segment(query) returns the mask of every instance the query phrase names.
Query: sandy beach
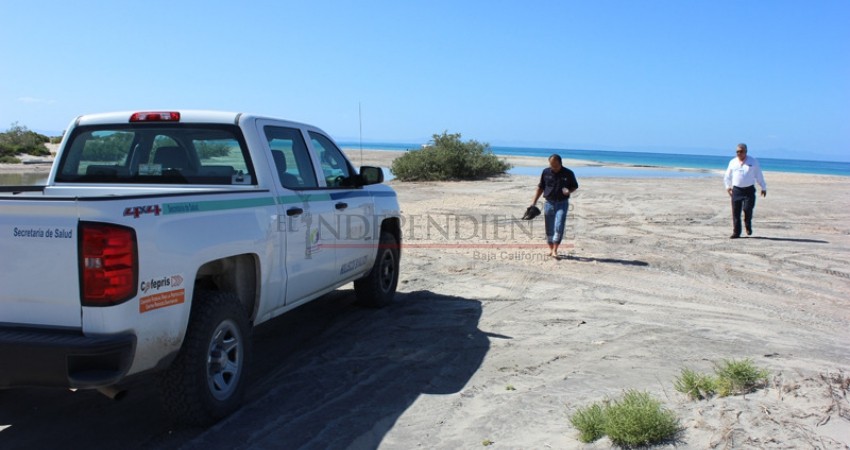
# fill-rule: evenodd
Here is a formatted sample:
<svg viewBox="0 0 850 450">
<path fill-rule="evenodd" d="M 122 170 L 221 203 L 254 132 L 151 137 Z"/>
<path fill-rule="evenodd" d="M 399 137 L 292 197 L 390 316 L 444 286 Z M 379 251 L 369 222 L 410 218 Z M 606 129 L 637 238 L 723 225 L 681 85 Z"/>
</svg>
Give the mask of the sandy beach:
<svg viewBox="0 0 850 450">
<path fill-rule="evenodd" d="M 388 308 L 373 312 L 352 306 L 350 286 L 257 332 L 257 355 L 246 407 L 210 429 L 173 432 L 156 417 L 155 405 L 141 393 L 120 404 L 101 402 L 96 393 L 46 394 L 36 390 L 0 391 L 0 424 L 13 424 L 0 438 L 16 445 L 47 443 L 38 426 L 84 404 L 88 413 L 122 432 L 111 435 L 109 446 L 182 448 L 484 448 L 528 449 L 611 448 L 608 438 L 582 445 L 568 419 L 577 408 L 618 396 L 626 389 L 647 390 L 677 414 L 683 431 L 659 448 L 849 448 L 850 431 L 850 178 L 766 172 L 770 195 L 757 199 L 753 237 L 732 240 L 729 200 L 719 172 L 702 178 L 584 178 L 572 200 L 561 260 L 548 259 L 542 217 L 526 223 L 519 220 L 535 189 L 537 177 L 512 175 L 477 182 L 387 183 L 397 190 L 404 217 L 404 242 L 398 300 Z M 721 360 L 745 358 L 770 371 L 769 386 L 747 395 L 691 401 L 672 386 L 682 367 L 708 372 Z M 397 152 L 367 151 L 349 150 L 354 163 L 389 167 Z M 545 158 L 509 158 L 512 164 L 544 168 Z M 73 425 L 55 426 L 55 436 L 82 435 Z M 120 416 L 130 411 L 147 411 L 125 425 Z M 592 163 L 564 160 L 567 167 Z"/>
<path fill-rule="evenodd" d="M 679 414 L 683 430 L 675 447 L 696 448 L 786 447 L 845 448 L 850 442 L 850 406 L 846 382 L 850 370 L 850 179 L 837 177 L 768 173 L 769 196 L 757 202 L 753 237 L 730 241 L 730 207 L 720 176 L 696 179 L 585 179 L 571 203 L 564 260 L 554 261 L 545 257 L 543 222 L 533 221 L 531 236 L 510 226 L 529 202 L 537 178 L 512 176 L 481 182 L 404 184 L 394 181 L 406 217 L 436 217 L 434 221 L 456 227 L 447 234 L 420 224 L 407 229 L 402 285 L 405 292 L 427 291 L 480 302 L 482 313 L 477 329 L 489 336 L 489 348 L 479 367 L 460 391 L 446 396 L 421 396 L 398 420 L 383 442 L 389 449 L 415 443 L 426 447 L 467 448 L 487 438 L 502 448 L 582 448 L 567 418 L 577 407 L 616 396 L 626 389 L 648 390 Z M 692 402 L 671 387 L 682 366 L 710 373 L 716 361 L 747 358 L 772 371 L 770 386 L 750 395 Z M 609 448 L 610 442 L 605 439 L 586 448 Z"/>
</svg>

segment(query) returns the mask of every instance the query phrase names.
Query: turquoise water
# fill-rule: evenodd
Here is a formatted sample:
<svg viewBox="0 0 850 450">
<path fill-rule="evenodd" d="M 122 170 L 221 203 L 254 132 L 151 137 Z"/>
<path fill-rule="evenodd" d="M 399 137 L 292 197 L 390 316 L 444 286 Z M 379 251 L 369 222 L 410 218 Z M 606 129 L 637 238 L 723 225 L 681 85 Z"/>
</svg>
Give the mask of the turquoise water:
<svg viewBox="0 0 850 450">
<path fill-rule="evenodd" d="M 620 167 L 604 167 L 593 166 L 589 167 L 573 167 L 572 169 L 578 179 L 591 177 L 604 178 L 702 178 L 714 176 L 720 178 L 719 174 L 696 171 L 682 171 L 658 169 L 643 169 Z M 537 167 L 514 167 L 507 172 L 513 175 L 540 176 L 542 169 Z M 389 181 L 395 178 L 390 169 L 382 166 L 385 181 Z"/>
<path fill-rule="evenodd" d="M 716 170 L 725 170 L 730 160 L 734 155 L 725 156 L 707 155 L 692 155 L 659 153 L 587 150 L 552 149 L 492 146 L 492 150 L 496 155 L 515 156 L 548 156 L 553 153 L 559 153 L 563 158 L 586 160 L 601 163 L 614 163 L 645 167 L 671 167 Z M 753 155 L 758 159 L 764 171 L 788 172 L 830 175 L 850 176 L 850 162 L 841 162 L 764 158 Z M 363 148 L 382 150 L 404 150 L 420 148 L 420 144 L 364 143 Z M 339 143 L 345 149 L 359 149 L 359 143 Z"/>
<path fill-rule="evenodd" d="M 578 167 L 571 167 L 577 178 L 597 177 L 604 178 L 702 178 L 715 176 L 719 178 L 720 175 L 713 173 L 698 171 L 680 171 L 665 169 L 642 169 L 623 167 L 603 167 L 593 166 L 587 167 L 582 166 Z M 540 176 L 543 168 L 533 167 L 514 167 L 508 171 L 509 174 L 520 175 Z"/>
</svg>

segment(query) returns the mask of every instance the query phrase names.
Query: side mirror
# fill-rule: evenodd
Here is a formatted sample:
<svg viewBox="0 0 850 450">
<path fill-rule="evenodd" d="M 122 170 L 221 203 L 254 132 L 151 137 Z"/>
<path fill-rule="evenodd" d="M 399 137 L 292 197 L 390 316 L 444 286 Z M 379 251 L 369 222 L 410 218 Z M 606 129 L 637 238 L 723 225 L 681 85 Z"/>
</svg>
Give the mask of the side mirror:
<svg viewBox="0 0 850 450">
<path fill-rule="evenodd" d="M 364 166 L 360 168 L 360 177 L 363 185 L 370 185 L 382 183 L 384 180 L 383 170 L 380 167 Z"/>
</svg>

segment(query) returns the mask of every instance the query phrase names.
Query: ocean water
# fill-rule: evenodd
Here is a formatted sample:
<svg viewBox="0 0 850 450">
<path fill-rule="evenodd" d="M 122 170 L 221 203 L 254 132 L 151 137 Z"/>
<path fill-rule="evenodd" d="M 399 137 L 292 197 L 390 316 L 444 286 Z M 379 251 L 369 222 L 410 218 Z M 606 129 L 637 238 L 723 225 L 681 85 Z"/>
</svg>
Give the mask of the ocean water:
<svg viewBox="0 0 850 450">
<path fill-rule="evenodd" d="M 578 179 L 590 177 L 599 178 L 699 178 L 714 177 L 721 178 L 721 175 L 714 172 L 702 171 L 683 171 L 664 169 L 594 166 L 570 167 Z M 526 175 L 539 177 L 542 171 L 541 167 L 513 167 L 507 173 L 514 175 Z"/>
<path fill-rule="evenodd" d="M 556 152 L 566 159 L 576 159 L 590 161 L 601 164 L 611 163 L 624 164 L 640 167 L 671 167 L 710 170 L 725 170 L 729 161 L 734 155 L 725 156 L 707 155 L 694 155 L 661 153 L 587 150 L 551 149 L 492 146 L 493 153 L 506 156 L 532 156 L 545 157 Z M 850 176 L 850 162 L 840 162 L 766 158 L 761 158 L 754 154 L 765 171 L 818 174 L 827 175 Z M 363 149 L 388 150 L 401 151 L 420 148 L 420 144 L 390 143 L 363 143 Z M 356 149 L 360 147 L 358 143 L 342 142 L 341 146 L 347 149 Z"/>
</svg>

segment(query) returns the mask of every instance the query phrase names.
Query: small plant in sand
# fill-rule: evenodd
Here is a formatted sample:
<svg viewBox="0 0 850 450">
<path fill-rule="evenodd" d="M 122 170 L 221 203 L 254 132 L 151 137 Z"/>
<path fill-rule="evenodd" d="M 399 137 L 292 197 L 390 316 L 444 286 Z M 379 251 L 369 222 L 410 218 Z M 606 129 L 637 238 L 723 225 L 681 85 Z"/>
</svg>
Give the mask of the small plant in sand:
<svg viewBox="0 0 850 450">
<path fill-rule="evenodd" d="M 676 390 L 687 395 L 694 400 L 701 400 L 711 396 L 717 391 L 717 380 L 710 375 L 699 373 L 693 370 L 687 368 L 683 368 L 680 377 L 676 379 L 674 386 Z"/>
<path fill-rule="evenodd" d="M 576 413 L 571 416 L 570 420 L 572 424 L 579 432 L 579 439 L 584 443 L 592 442 L 604 436 L 605 414 L 603 406 L 598 403 L 595 403 L 583 408 L 579 408 Z"/>
<path fill-rule="evenodd" d="M 679 430 L 679 421 L 673 412 L 663 407 L 660 402 L 647 393 L 634 390 L 629 390 L 619 401 L 598 403 L 580 409 L 570 418 L 571 422 L 579 431 L 581 442 L 593 442 L 606 434 L 614 444 L 622 446 L 648 445 L 661 442 L 674 436 Z"/>
<path fill-rule="evenodd" d="M 514 386 L 509 384 L 509 385 L 506 386 L 506 390 L 509 391 L 514 391 L 517 389 Z"/>
<path fill-rule="evenodd" d="M 767 370 L 759 368 L 749 359 L 742 360 L 725 360 L 719 364 L 715 365 L 715 376 L 699 373 L 687 368 L 683 368 L 680 375 L 674 382 L 675 389 L 680 392 L 695 400 L 700 400 L 716 395 L 723 397 L 736 394 L 744 394 L 766 384 L 769 374 Z"/>
<path fill-rule="evenodd" d="M 660 442 L 670 438 L 678 432 L 679 428 L 678 420 L 673 412 L 663 407 L 660 402 L 645 392 L 631 390 L 626 393 L 621 401 L 612 403 L 606 410 L 606 419 L 605 432 L 614 444 L 625 446 L 646 445 Z"/>
<path fill-rule="evenodd" d="M 750 392 L 756 388 L 767 384 L 769 373 L 767 370 L 759 368 L 749 359 L 742 360 L 725 360 L 715 368 L 715 372 L 718 379 L 718 394 L 722 396 L 734 394 L 742 394 Z"/>
<path fill-rule="evenodd" d="M 494 444 L 494 441 L 493 441 L 489 439 L 486 439 L 482 441 L 482 445 L 486 447 Z"/>
</svg>

